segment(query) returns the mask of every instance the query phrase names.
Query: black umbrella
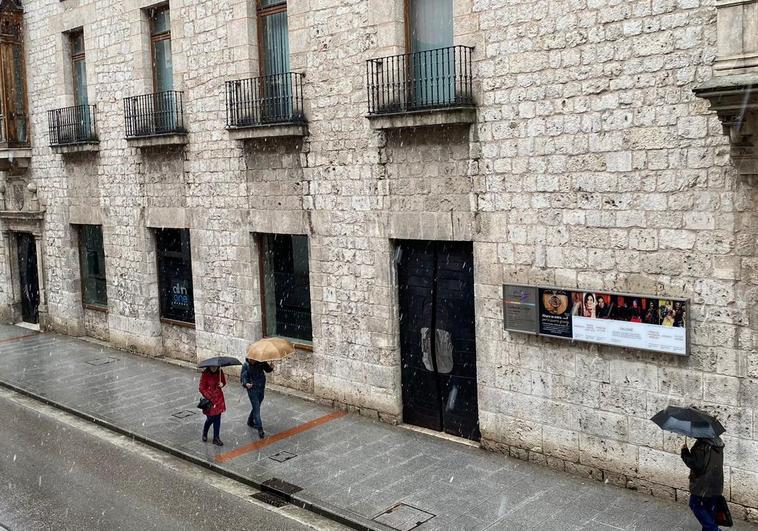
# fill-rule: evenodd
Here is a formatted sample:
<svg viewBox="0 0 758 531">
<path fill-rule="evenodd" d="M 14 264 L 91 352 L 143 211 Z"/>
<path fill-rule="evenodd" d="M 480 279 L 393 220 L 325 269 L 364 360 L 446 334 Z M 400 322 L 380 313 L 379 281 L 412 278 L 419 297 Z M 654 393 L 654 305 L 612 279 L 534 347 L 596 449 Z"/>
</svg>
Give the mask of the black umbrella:
<svg viewBox="0 0 758 531">
<path fill-rule="evenodd" d="M 220 356 L 207 359 L 198 364 L 198 368 L 217 367 L 223 367 L 235 365 L 243 365 L 237 358 L 226 356 Z"/>
<path fill-rule="evenodd" d="M 670 406 L 654 415 L 651 420 L 664 430 L 669 431 L 692 438 L 703 438 L 710 439 L 720 435 L 726 431 L 722 424 L 714 417 L 702 411 L 692 408 L 688 408 Z"/>
</svg>

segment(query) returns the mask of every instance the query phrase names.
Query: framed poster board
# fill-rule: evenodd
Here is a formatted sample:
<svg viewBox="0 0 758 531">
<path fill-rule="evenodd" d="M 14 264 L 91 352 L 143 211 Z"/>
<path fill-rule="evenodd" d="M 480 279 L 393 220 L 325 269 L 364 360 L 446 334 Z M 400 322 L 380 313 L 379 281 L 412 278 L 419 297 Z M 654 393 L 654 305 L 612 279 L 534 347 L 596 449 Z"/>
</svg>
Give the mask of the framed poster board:
<svg viewBox="0 0 758 531">
<path fill-rule="evenodd" d="M 592 291 L 569 290 L 560 288 L 513 285 L 504 285 L 504 309 L 506 330 L 592 343 L 659 352 L 685 356 L 689 354 L 688 313 L 689 300 L 669 297 Z M 536 320 L 526 314 L 536 294 Z M 522 309 L 521 299 L 529 302 Z"/>
</svg>

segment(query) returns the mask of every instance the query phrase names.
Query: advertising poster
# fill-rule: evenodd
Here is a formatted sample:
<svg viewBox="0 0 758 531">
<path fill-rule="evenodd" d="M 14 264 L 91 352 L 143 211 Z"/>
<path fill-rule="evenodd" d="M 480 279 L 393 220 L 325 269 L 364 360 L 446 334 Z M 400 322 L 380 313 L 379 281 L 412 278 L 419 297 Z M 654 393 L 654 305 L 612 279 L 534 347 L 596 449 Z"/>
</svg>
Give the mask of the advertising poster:
<svg viewBox="0 0 758 531">
<path fill-rule="evenodd" d="M 572 338 L 572 302 L 571 292 L 564 290 L 539 288 L 539 295 L 540 310 L 539 315 L 539 334 L 568 338 Z"/>
<path fill-rule="evenodd" d="M 507 330 L 528 332 L 537 334 L 593 343 L 682 355 L 688 355 L 688 341 L 687 337 L 688 309 L 686 300 L 590 291 L 579 291 L 536 287 L 538 307 L 536 327 L 530 324 L 527 306 L 522 307 L 521 298 L 527 299 L 528 288 L 505 285 L 504 290 L 504 301 Z"/>
</svg>

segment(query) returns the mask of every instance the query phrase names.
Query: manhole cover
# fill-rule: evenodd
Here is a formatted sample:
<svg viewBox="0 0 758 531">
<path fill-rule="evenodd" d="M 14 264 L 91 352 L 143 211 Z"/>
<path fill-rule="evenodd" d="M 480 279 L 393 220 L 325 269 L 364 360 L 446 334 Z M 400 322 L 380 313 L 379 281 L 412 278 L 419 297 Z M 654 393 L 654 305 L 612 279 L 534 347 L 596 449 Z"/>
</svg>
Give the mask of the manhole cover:
<svg viewBox="0 0 758 531">
<path fill-rule="evenodd" d="M 266 492 L 258 492 L 258 493 L 251 495 L 251 497 L 275 507 L 282 507 L 288 504 L 288 502 L 282 498 L 273 494 Z"/>
<path fill-rule="evenodd" d="M 191 410 L 183 410 L 172 414 L 171 416 L 176 418 L 179 419 L 183 419 L 192 416 L 196 414 L 196 412 Z"/>
<path fill-rule="evenodd" d="M 388 526 L 399 531 L 409 531 L 432 519 L 435 515 L 430 513 L 403 503 L 399 503 L 376 516 L 373 520 Z"/>
<path fill-rule="evenodd" d="M 100 366 L 104 365 L 109 364 L 117 360 L 117 358 L 111 357 L 107 357 L 105 358 L 99 358 L 87 361 L 86 363 L 93 366 Z"/>
<path fill-rule="evenodd" d="M 297 455 L 286 451 L 282 451 L 275 454 L 269 457 L 269 458 L 273 460 L 281 463 L 297 457 Z"/>
</svg>

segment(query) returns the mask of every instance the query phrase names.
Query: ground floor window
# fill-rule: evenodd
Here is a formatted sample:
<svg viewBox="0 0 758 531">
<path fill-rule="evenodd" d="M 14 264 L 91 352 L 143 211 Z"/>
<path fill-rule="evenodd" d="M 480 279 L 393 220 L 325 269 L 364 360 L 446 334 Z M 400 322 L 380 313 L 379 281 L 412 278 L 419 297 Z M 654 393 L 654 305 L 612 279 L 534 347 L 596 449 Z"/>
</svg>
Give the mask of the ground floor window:
<svg viewBox="0 0 758 531">
<path fill-rule="evenodd" d="M 268 336 L 280 336 L 306 342 L 312 341 L 312 330 L 309 273 L 308 237 L 303 235 L 260 235 L 261 267 L 262 300 L 264 309 L 264 333 Z"/>
<path fill-rule="evenodd" d="M 83 304 L 107 309 L 107 295 L 104 251 L 102 227 L 98 225 L 80 225 L 79 230 L 79 244 L 81 275 L 82 295 Z"/>
<path fill-rule="evenodd" d="M 156 249 L 161 318 L 188 323 L 195 323 L 194 308 L 190 243 L 189 229 L 157 229 L 156 234 Z"/>
</svg>

